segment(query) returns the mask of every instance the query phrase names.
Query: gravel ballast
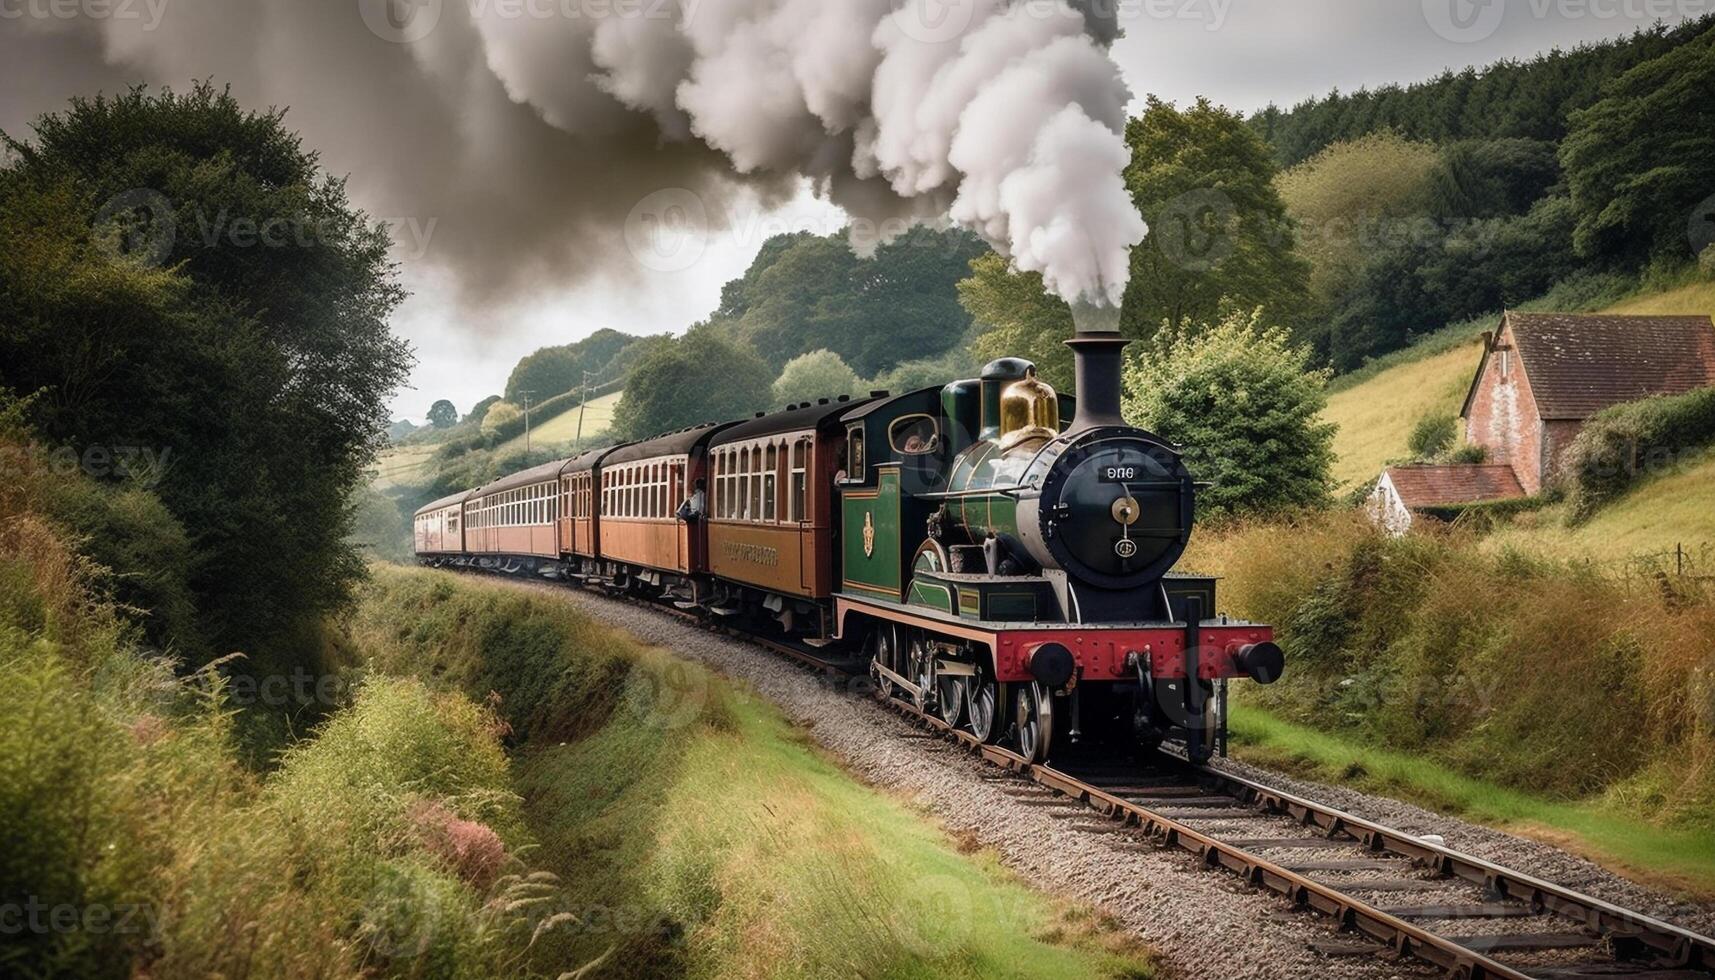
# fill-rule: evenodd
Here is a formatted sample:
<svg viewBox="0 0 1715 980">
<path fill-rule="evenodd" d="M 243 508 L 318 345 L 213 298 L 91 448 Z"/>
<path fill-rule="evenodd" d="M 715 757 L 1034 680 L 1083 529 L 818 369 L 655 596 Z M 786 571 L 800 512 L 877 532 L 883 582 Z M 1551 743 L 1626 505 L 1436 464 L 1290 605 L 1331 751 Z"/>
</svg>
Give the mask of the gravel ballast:
<svg viewBox="0 0 1715 980">
<path fill-rule="evenodd" d="M 1007 775 L 885 708 L 868 694 L 868 680 L 827 679 L 757 645 L 710 631 L 663 612 L 553 584 L 511 583 L 562 597 L 590 615 L 641 640 L 712 668 L 773 704 L 856 777 L 904 799 L 960 840 L 992 850 L 1004 864 L 1033 886 L 1092 906 L 1111 916 L 1157 952 L 1172 976 L 1191 978 L 1379 978 L 1439 975 L 1418 963 L 1365 956 L 1327 956 L 1311 945 L 1346 942 L 1322 917 L 1293 912 L 1280 897 L 1250 888 L 1228 872 L 1201 869 L 1185 852 L 1154 849 L 1129 834 L 1090 832 L 1107 826 L 1104 818 L 1018 777 Z M 1440 834 L 1451 847 L 1707 934 L 1715 927 L 1715 908 L 1683 902 L 1639 886 L 1563 850 L 1435 814 L 1397 801 L 1305 782 L 1231 761 L 1219 764 L 1236 773 L 1415 834 Z M 1005 928 L 1005 910 L 981 911 Z"/>
</svg>

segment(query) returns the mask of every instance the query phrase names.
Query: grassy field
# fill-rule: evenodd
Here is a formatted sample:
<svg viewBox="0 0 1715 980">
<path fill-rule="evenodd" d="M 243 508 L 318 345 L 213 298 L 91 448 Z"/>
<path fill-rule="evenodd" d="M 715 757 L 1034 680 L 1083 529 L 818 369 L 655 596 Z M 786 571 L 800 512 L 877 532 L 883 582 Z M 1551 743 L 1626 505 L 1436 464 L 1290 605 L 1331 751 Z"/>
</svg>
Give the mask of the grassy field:
<svg viewBox="0 0 1715 980">
<path fill-rule="evenodd" d="M 1236 707 L 1231 722 L 1234 756 L 1246 761 L 1309 778 L 1379 793 L 1565 847 L 1634 878 L 1705 900 L 1715 896 L 1715 836 L 1702 829 L 1667 829 L 1642 822 L 1619 802 L 1568 803 L 1551 801 L 1468 776 L 1417 755 L 1383 750 L 1369 744 L 1285 722 L 1251 706 Z"/>
<path fill-rule="evenodd" d="M 1623 314 L 1652 314 L 1663 315 L 1686 314 L 1715 314 L 1715 282 L 1698 282 L 1662 292 L 1646 294 L 1619 303 L 1609 308 L 1607 312 Z"/>
<path fill-rule="evenodd" d="M 1599 563 L 1621 563 L 1644 556 L 1662 557 L 1682 545 L 1702 573 L 1715 570 L 1715 459 L 1652 479 L 1598 512 L 1589 522 L 1568 527 L 1565 505 L 1557 505 L 1515 517 L 1509 526 L 1497 530 L 1484 543 L 1489 550 L 1513 549 L 1571 559 L 1585 559 Z"/>
<path fill-rule="evenodd" d="M 564 445 L 570 450 L 578 436 L 580 408 L 574 407 L 551 419 L 541 421 L 533 427 L 530 439 L 532 446 Z M 589 448 L 600 444 L 611 427 L 614 412 L 624 392 L 615 392 L 588 402 L 583 421 L 583 447 Z M 523 449 L 525 445 L 524 435 L 520 435 L 499 447 L 501 451 Z"/>
<path fill-rule="evenodd" d="M 1333 393 L 1323 417 L 1339 426 L 1335 439 L 1336 462 L 1334 474 L 1341 493 L 1378 476 L 1387 461 L 1408 455 L 1407 442 L 1412 428 L 1420 418 L 1431 413 L 1458 415 L 1480 357 L 1480 340 L 1421 359 L 1393 367 L 1356 386 Z"/>
<path fill-rule="evenodd" d="M 592 975 L 628 977 L 1150 977 L 1151 960 L 1109 920 L 1089 910 L 1032 892 L 988 854 L 950 836 L 898 801 L 849 778 L 773 708 L 711 673 L 593 623 L 552 595 L 434 573 L 379 568 L 353 624 L 353 639 L 375 671 L 415 673 L 464 691 L 492 691 L 513 729 L 515 770 L 529 832 L 541 846 L 531 857 L 565 885 L 543 912 L 544 921 L 570 916 L 538 943 L 531 963 L 547 975 L 569 963 L 599 964 Z"/>
<path fill-rule="evenodd" d="M 373 485 L 383 491 L 393 487 L 421 483 L 426 475 L 424 468 L 439 447 L 435 445 L 412 445 L 390 448 L 382 453 L 377 463 L 377 475 Z"/>
</svg>

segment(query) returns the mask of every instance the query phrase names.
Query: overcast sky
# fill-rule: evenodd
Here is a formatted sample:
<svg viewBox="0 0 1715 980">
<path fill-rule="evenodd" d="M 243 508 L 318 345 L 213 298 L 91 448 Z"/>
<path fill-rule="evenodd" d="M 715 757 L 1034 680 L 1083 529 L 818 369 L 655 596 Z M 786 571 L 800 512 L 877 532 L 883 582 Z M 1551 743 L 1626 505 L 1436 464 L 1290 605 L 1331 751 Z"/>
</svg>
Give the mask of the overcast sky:
<svg viewBox="0 0 1715 980">
<path fill-rule="evenodd" d="M 363 142 L 403 142 L 401 117 L 369 110 L 334 86 L 292 86 L 290 122 L 318 145 L 331 169 L 350 172 L 356 202 L 378 215 L 416 214 L 394 226 L 400 260 L 413 295 L 396 318 L 396 329 L 416 347 L 419 360 L 412 387 L 395 401 L 397 415 L 420 420 L 433 399 L 450 397 L 463 412 L 485 395 L 499 392 L 513 363 L 539 346 L 571 342 L 605 326 L 637 334 L 680 331 L 715 307 L 722 284 L 743 272 L 767 236 L 800 228 L 834 232 L 844 223 L 841 212 L 805 193 L 764 204 L 743 193 L 718 204 L 731 230 L 691 244 L 689 252 L 615 265 L 543 250 L 543 268 L 524 286 L 472 301 L 450 270 L 481 258 L 440 243 L 447 231 L 434 206 L 401 202 L 395 175 L 364 163 L 376 157 Z M 1715 0 L 1096 0 L 1117 5 L 1125 35 L 1113 51 L 1139 101 L 1147 93 L 1184 104 L 1200 95 L 1246 113 L 1274 102 L 1283 106 L 1329 91 L 1420 80 L 1440 72 L 1628 33 L 1657 20 L 1673 23 L 1715 10 Z M 57 10 L 131 4 L 138 18 L 155 18 L 154 31 L 170 36 L 179 11 L 246 0 L 0 0 L 0 127 L 16 135 L 35 114 L 58 107 L 70 96 L 139 81 L 184 83 L 192 78 L 263 71 L 261 67 L 226 60 L 210 38 L 188 38 L 167 56 L 144 54 L 121 37 L 94 43 L 61 27 Z M 299 74 L 339 74 L 338 58 L 363 56 L 318 43 L 290 68 Z M 553 222 L 557 208 L 582 208 L 574 185 L 560 201 L 543 200 L 529 220 Z M 240 98 L 260 91 L 277 101 L 280 89 L 238 77 L 233 88 Z M 467 112 L 454 120 L 461 130 L 487 125 Z M 263 0 L 267 3 L 348 4 L 355 0 Z M 503 161 L 487 171 L 493 181 L 509 180 Z M 437 167 L 430 144 L 418 153 L 424 167 Z"/>
</svg>

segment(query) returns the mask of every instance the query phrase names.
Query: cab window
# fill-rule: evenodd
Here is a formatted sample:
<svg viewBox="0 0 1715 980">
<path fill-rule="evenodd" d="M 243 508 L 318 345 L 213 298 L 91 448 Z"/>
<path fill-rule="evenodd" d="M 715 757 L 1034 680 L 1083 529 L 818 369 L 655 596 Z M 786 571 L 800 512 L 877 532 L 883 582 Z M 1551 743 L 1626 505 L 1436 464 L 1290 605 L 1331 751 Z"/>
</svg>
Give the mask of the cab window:
<svg viewBox="0 0 1715 980">
<path fill-rule="evenodd" d="M 902 455 L 916 455 L 934 451 L 938 446 L 938 426 L 934 419 L 926 415 L 904 417 L 895 421 L 889 429 L 889 441 L 893 450 Z"/>
<path fill-rule="evenodd" d="M 866 463 L 863 425 L 853 425 L 848 429 L 847 452 L 847 480 L 862 482 L 865 477 L 865 467 Z"/>
</svg>

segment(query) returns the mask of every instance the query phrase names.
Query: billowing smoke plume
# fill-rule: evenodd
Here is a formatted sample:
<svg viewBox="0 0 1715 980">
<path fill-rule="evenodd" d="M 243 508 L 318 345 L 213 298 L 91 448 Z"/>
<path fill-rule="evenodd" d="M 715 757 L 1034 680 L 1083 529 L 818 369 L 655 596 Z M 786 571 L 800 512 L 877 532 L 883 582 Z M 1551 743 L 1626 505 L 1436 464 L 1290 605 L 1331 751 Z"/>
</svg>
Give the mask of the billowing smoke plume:
<svg viewBox="0 0 1715 980">
<path fill-rule="evenodd" d="M 1146 234 L 1119 176 L 1128 156 L 1121 135 L 1129 93 L 1106 49 L 1115 25 L 1057 0 L 643 0 L 630 4 L 579 0 L 174 0 L 154 27 L 122 19 L 5 28 L 0 55 L 49 31 L 56 45 L 85 44 L 92 84 L 106 84 L 117 71 L 165 83 L 212 76 L 251 104 L 292 106 L 290 120 L 338 171 L 351 171 L 353 192 L 378 215 L 437 221 L 433 251 L 475 298 L 531 284 L 614 271 L 630 208 L 655 190 L 681 186 L 703 197 L 717 222 L 737 194 L 782 201 L 801 177 L 870 228 L 903 230 L 907 222 L 951 216 L 1070 300 L 1117 303 L 1127 282 L 1127 250 Z"/>
</svg>

